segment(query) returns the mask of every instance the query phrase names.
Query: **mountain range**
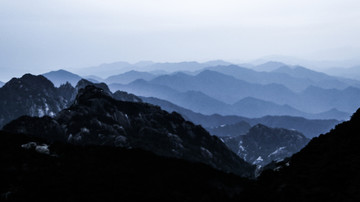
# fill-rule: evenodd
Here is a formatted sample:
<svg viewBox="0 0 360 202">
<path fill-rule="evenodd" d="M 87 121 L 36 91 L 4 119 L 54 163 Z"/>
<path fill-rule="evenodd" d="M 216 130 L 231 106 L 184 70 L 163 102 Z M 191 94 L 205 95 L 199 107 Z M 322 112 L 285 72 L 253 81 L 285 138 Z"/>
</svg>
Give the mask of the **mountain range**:
<svg viewBox="0 0 360 202">
<path fill-rule="evenodd" d="M 271 164 L 265 167 L 256 180 L 246 179 L 235 175 L 223 173 L 204 164 L 190 162 L 177 159 L 160 157 L 148 152 L 140 150 L 101 146 L 77 146 L 72 144 L 52 143 L 40 138 L 18 134 L 0 131 L 0 159 L 3 164 L 0 168 L 1 182 L 0 190 L 2 199 L 13 201 L 29 200 L 46 201 L 71 201 L 75 200 L 98 201 L 135 201 L 153 199 L 160 201 L 178 200 L 183 201 L 294 201 L 358 201 L 360 197 L 358 190 L 360 180 L 359 161 L 360 150 L 358 146 L 360 127 L 360 111 L 358 110 L 350 120 L 338 125 L 328 133 L 313 139 L 299 152 L 281 162 Z"/>
<path fill-rule="evenodd" d="M 260 72 L 234 65 L 219 62 L 220 66 L 201 67 L 207 65 L 201 63 L 197 72 L 179 72 L 171 74 L 165 73 L 157 74 L 149 72 L 130 71 L 103 79 L 96 77 L 91 77 L 93 82 L 98 82 L 95 78 L 108 83 L 112 91 L 120 90 L 148 97 L 155 97 L 166 100 L 193 111 L 209 115 L 216 113 L 223 115 L 237 115 L 255 118 L 270 115 L 283 115 L 298 116 L 313 119 L 332 119 L 345 120 L 349 119 L 350 115 L 359 105 L 356 101 L 359 89 L 359 81 L 330 76 L 298 66 L 289 66 L 279 63 L 262 64 L 264 66 L 277 67 L 267 72 Z M 65 83 L 70 77 L 80 77 L 69 72 L 65 77 L 63 71 L 58 71 L 57 80 L 53 79 L 56 83 L 61 77 L 61 83 Z M 146 63 L 142 67 L 152 64 L 156 63 Z M 306 104 L 311 101 L 312 105 Z"/>
<path fill-rule="evenodd" d="M 116 100 L 107 92 L 100 88 L 90 85 L 80 89 L 75 100 L 70 107 L 60 111 L 54 118 L 46 116 L 40 118 L 36 117 L 23 116 L 11 122 L 3 127 L 3 130 L 12 133 L 20 133 L 40 138 L 46 139 L 50 142 L 54 142 L 58 141 L 78 145 L 99 145 L 120 147 L 129 149 L 136 148 L 153 152 L 157 155 L 184 159 L 194 162 L 201 162 L 212 166 L 217 169 L 238 174 L 238 175 L 252 177 L 254 168 L 238 157 L 225 146 L 222 141 L 215 136 L 211 136 L 207 131 L 200 126 L 196 126 L 190 122 L 185 121 L 179 114 L 166 112 L 155 106 L 139 102 L 132 102 Z"/>
<path fill-rule="evenodd" d="M 178 106 L 170 102 L 156 98 L 142 97 L 140 98 L 145 102 L 160 106 L 163 109 L 171 113 L 174 111 L 182 115 L 186 119 L 196 124 L 200 124 L 213 134 L 220 136 L 224 136 L 224 134 L 231 135 L 240 135 L 240 132 L 247 129 L 247 124 L 244 125 L 245 127 L 238 128 L 232 126 L 238 124 L 243 125 L 242 122 L 246 122 L 251 126 L 258 124 L 262 124 L 270 127 L 281 128 L 285 128 L 291 130 L 296 130 L 304 134 L 306 137 L 311 138 L 327 132 L 340 122 L 334 119 L 324 120 L 314 120 L 306 119 L 301 117 L 281 116 L 266 116 L 259 118 L 250 118 L 238 116 L 224 116 L 217 114 L 209 115 L 205 115 L 200 113 L 196 113 L 192 111 Z"/>
<path fill-rule="evenodd" d="M 36 116 L 41 116 L 46 115 L 53 116 L 61 110 L 69 106 L 76 97 L 77 92 L 81 89 L 92 83 L 85 80 L 80 80 L 75 88 L 68 84 L 62 85 L 57 89 L 52 83 L 42 76 L 35 76 L 28 74 L 20 78 L 15 78 L 8 82 L 0 91 L 3 96 L 0 107 L 1 111 L 1 127 L 12 120 L 23 115 Z M 127 101 L 134 101 L 138 102 L 143 101 L 160 106 L 169 112 L 175 111 L 181 114 L 185 119 L 201 125 L 209 130 L 220 125 L 233 124 L 244 121 L 253 126 L 259 123 L 264 124 L 270 127 L 278 127 L 298 130 L 308 137 L 313 137 L 325 132 L 332 128 L 339 121 L 333 120 L 308 120 L 303 118 L 276 116 L 269 116 L 257 119 L 251 119 L 243 117 L 235 116 L 207 115 L 200 114 L 184 108 L 175 105 L 167 101 L 154 98 L 140 98 L 122 91 L 112 93 L 104 83 L 93 84 L 102 89 L 110 95 L 111 94 L 116 99 L 121 99 L 127 97 Z M 17 100 L 15 103 L 13 100 Z"/>
<path fill-rule="evenodd" d="M 225 103 L 237 102 L 248 97 L 258 100 L 262 102 L 261 106 L 268 106 L 268 112 L 278 112 L 270 115 L 282 115 L 303 116 L 309 118 L 326 118 L 326 115 L 336 116 L 338 117 L 327 117 L 327 118 L 348 119 L 350 115 L 349 113 L 359 105 L 354 98 L 358 95 L 360 90 L 354 87 L 349 87 L 343 90 L 331 89 L 327 89 L 311 86 L 299 93 L 295 93 L 283 86 L 278 84 L 261 85 L 244 82 L 223 74 L 207 70 L 195 76 L 179 73 L 172 75 L 167 75 L 158 77 L 150 81 L 138 80 L 126 85 L 114 84 L 110 84 L 110 89 L 128 91 L 142 96 L 155 97 L 167 100 L 173 103 L 200 113 L 209 114 L 217 113 L 225 115 L 242 115 L 244 107 L 239 110 L 232 104 Z M 193 98 L 185 102 L 180 101 L 190 92 Z M 261 112 L 264 108 L 258 114 L 254 113 L 251 117 L 262 116 Z M 307 105 L 310 101 L 313 105 Z M 202 108 L 200 103 L 204 103 Z M 256 109 L 256 105 L 252 106 Z M 207 104 L 211 105 L 204 107 Z M 218 82 L 211 82 L 216 80 Z"/>
</svg>

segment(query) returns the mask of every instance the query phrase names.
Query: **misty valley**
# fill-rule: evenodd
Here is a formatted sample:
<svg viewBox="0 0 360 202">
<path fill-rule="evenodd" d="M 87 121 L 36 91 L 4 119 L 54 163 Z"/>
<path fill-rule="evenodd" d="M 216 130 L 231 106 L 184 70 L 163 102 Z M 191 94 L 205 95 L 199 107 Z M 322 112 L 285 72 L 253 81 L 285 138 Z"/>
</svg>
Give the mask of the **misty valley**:
<svg viewBox="0 0 360 202">
<path fill-rule="evenodd" d="M 122 62 L 89 67 L 76 74 L 62 69 L 38 75 L 28 73 L 0 84 L 0 162 L 0 201 L 224 201 L 360 201 L 360 110 L 360 80 L 334 76 L 304 67 L 269 61 L 258 65 L 239 65 L 223 61 L 204 62 L 158 63 L 150 62 L 133 64 Z"/>
</svg>

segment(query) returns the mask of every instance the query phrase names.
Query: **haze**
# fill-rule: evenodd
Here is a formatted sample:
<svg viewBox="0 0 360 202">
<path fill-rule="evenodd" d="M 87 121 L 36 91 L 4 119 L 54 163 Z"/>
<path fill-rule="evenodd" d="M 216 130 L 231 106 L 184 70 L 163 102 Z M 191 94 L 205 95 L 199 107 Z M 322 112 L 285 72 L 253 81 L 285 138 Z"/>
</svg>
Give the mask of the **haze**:
<svg viewBox="0 0 360 202">
<path fill-rule="evenodd" d="M 358 57 L 360 52 L 360 2 L 355 0 L 320 0 L 316 1 L 260 0 L 245 1 L 225 0 L 119 0 L 90 0 L 86 1 L 74 0 L 48 1 L 2 0 L 0 4 L 0 80 L 5 81 L 12 77 L 27 72 L 38 73 L 61 68 L 71 69 L 95 65 L 106 62 L 122 61 L 135 62 L 143 60 L 150 60 L 159 62 L 200 61 L 219 59 L 234 61 L 249 61 L 269 55 L 282 55 L 312 60 L 349 60 Z"/>
</svg>

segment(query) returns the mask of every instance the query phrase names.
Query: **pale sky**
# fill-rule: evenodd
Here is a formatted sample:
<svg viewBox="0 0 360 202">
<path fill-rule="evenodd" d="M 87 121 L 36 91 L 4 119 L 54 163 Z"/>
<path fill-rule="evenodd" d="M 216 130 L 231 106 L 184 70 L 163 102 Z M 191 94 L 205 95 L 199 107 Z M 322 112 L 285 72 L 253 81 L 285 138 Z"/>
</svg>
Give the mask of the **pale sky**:
<svg viewBox="0 0 360 202">
<path fill-rule="evenodd" d="M 216 59 L 246 61 L 270 55 L 282 55 L 314 60 L 337 60 L 352 59 L 360 56 L 360 0 L 354 0 L 229 0 L 30 0 L 0 0 L 0 80 L 5 81 L 13 76 L 18 76 L 25 72 L 40 73 L 61 68 L 69 69 L 90 66 L 108 62 L 122 61 L 135 62 L 143 60 L 150 60 L 158 62 L 203 61 Z"/>
</svg>

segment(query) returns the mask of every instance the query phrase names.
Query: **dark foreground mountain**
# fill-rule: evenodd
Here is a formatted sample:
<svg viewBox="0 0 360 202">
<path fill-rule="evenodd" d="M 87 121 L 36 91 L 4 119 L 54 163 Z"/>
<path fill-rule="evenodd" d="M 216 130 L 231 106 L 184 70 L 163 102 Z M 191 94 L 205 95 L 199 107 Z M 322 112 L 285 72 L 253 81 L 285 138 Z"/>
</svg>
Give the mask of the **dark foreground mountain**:
<svg viewBox="0 0 360 202">
<path fill-rule="evenodd" d="M 200 126 L 196 126 L 190 122 L 186 121 L 177 113 L 169 113 L 155 106 L 143 103 L 127 102 L 116 100 L 103 89 L 92 86 L 88 86 L 80 90 L 73 104 L 68 108 L 61 111 L 53 118 L 47 116 L 39 118 L 24 116 L 4 126 L 4 130 L 15 133 L 21 133 L 36 137 L 44 138 L 54 142 L 57 141 L 71 143 L 75 145 L 97 145 L 112 146 L 126 148 L 138 148 L 149 151 L 162 156 L 172 157 L 184 159 L 194 162 L 201 162 L 212 166 L 217 169 L 238 174 L 238 175 L 252 177 L 254 168 L 240 158 L 226 147 L 224 143 L 216 136 L 212 136 Z"/>
<path fill-rule="evenodd" d="M 296 131 L 279 128 L 270 128 L 260 124 L 258 124 L 250 129 L 245 135 L 240 135 L 233 137 L 224 137 L 222 138 L 225 144 L 233 151 L 237 154 L 243 159 L 252 164 L 263 166 L 268 164 L 273 161 L 279 162 L 287 157 L 289 157 L 293 154 L 300 151 L 309 141 L 304 135 Z"/>
<path fill-rule="evenodd" d="M 2 164 L 0 171 L 1 180 L 0 185 L 1 200 L 6 201 L 143 201 L 155 200 L 160 201 L 293 201 L 297 202 L 314 201 L 360 201 L 359 189 L 360 185 L 360 149 L 358 145 L 360 138 L 360 109 L 349 121 L 339 125 L 329 133 L 313 139 L 305 148 L 285 161 L 274 165 L 273 169 L 265 170 L 257 180 L 249 180 L 233 175 L 223 173 L 203 164 L 189 162 L 177 159 L 161 157 L 144 151 L 102 146 L 80 146 L 58 143 L 54 144 L 37 138 L 0 131 L 0 160 Z"/>
<path fill-rule="evenodd" d="M 0 89 L 0 128 L 10 121 L 23 115 L 36 116 L 45 116 L 43 115 L 54 116 L 58 112 L 66 107 L 69 102 L 69 100 L 73 93 L 73 87 L 69 84 L 63 85 L 56 89 L 53 84 L 43 76 L 35 76 L 30 74 L 26 74 L 20 78 L 13 78 Z"/>
<path fill-rule="evenodd" d="M 17 134 L 10 134 L 0 130 L 0 201 L 113 201 L 224 201 L 236 201 L 238 197 L 244 198 L 239 194 L 247 188 L 250 181 L 231 174 L 227 174 L 200 163 L 193 163 L 179 159 L 160 157 L 149 152 L 133 149 L 131 150 L 113 147 L 95 146 L 77 146 L 69 144 L 51 144 L 45 140 Z"/>
<path fill-rule="evenodd" d="M 272 170 L 264 171 L 259 181 L 259 184 L 265 193 L 258 196 L 259 200 L 282 201 L 289 201 L 289 197 L 293 201 L 360 201 L 360 149 L 359 145 L 360 139 L 360 109 L 352 117 L 350 121 L 345 122 L 338 125 L 328 133 L 312 139 L 307 146 L 287 160 L 279 164 Z"/>
<path fill-rule="evenodd" d="M 141 99 L 131 94 L 121 91 L 111 92 L 105 83 L 96 83 L 96 84 L 84 79 L 79 80 L 74 88 L 70 83 L 61 84 L 60 87 L 55 87 L 53 83 L 43 76 L 37 76 L 29 74 L 25 74 L 20 78 L 13 78 L 0 89 L 0 128 L 12 120 L 24 115 L 37 117 L 48 116 L 53 116 L 63 109 L 71 105 L 80 89 L 84 88 L 88 85 L 93 85 L 104 90 L 104 92 L 116 99 L 124 101 L 141 102 Z"/>
</svg>

